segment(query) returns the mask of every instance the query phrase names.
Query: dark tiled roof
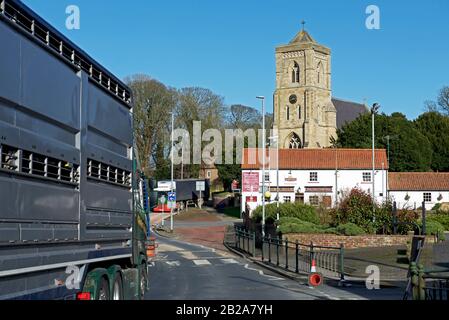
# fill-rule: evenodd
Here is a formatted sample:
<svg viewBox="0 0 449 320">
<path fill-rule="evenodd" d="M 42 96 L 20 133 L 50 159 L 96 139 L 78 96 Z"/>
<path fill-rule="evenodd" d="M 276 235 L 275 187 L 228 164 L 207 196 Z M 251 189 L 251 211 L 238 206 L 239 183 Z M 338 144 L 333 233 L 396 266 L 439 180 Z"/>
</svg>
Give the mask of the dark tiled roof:
<svg viewBox="0 0 449 320">
<path fill-rule="evenodd" d="M 423 172 L 391 172 L 388 174 L 389 182 L 389 189 L 393 191 L 449 191 L 449 173 Z"/>
<path fill-rule="evenodd" d="M 332 101 L 336 109 L 337 113 L 337 129 L 341 129 L 344 124 L 352 121 L 356 119 L 360 114 L 370 112 L 364 104 L 347 101 L 335 98 L 332 98 Z"/>
<path fill-rule="evenodd" d="M 325 149 L 279 149 L 279 169 L 296 169 L 300 170 L 317 169 L 327 170 L 344 169 L 372 169 L 372 149 L 339 149 L 327 148 Z M 262 154 L 262 149 L 250 148 L 245 148 L 242 155 L 243 159 L 241 169 L 256 169 L 261 168 Z M 385 149 L 375 149 L 375 168 L 388 170 L 386 151 Z M 276 153 L 275 149 L 270 149 L 267 153 L 271 160 L 270 163 L 271 168 L 277 167 L 276 162 Z M 266 163 L 267 169 L 270 165 Z M 261 153 L 259 156 L 259 149 Z"/>
</svg>

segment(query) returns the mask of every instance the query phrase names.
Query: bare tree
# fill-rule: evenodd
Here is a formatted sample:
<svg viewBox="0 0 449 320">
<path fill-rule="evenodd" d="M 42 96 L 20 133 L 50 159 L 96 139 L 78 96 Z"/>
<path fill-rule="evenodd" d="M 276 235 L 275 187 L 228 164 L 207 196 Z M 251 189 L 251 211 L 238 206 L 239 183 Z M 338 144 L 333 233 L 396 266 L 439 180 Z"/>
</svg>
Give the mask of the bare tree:
<svg viewBox="0 0 449 320">
<path fill-rule="evenodd" d="M 148 76 L 139 74 L 127 78 L 125 81 L 132 90 L 133 94 L 134 108 L 133 112 L 134 116 L 134 126 L 135 142 L 139 152 L 139 159 L 143 170 L 149 176 L 153 175 L 156 168 L 161 159 L 165 157 L 164 152 L 161 153 L 161 148 L 155 148 L 163 144 L 168 145 L 170 144 L 164 140 L 170 139 L 169 136 L 170 117 L 169 113 L 174 107 L 176 102 L 174 90 L 153 79 Z"/>
<path fill-rule="evenodd" d="M 428 100 L 424 102 L 424 107 L 425 111 L 430 112 L 439 112 L 446 115 L 449 115 L 449 86 L 444 86 L 442 89 L 441 88 L 437 97 L 437 101 Z"/>
<path fill-rule="evenodd" d="M 449 115 L 449 86 L 444 86 L 440 91 L 438 97 L 438 104 L 440 108 L 444 113 Z"/>
<path fill-rule="evenodd" d="M 234 105 L 231 105 L 228 110 L 227 118 L 228 126 L 234 129 L 240 129 L 245 130 L 249 128 L 255 128 L 259 127 L 262 122 L 262 117 L 258 110 L 251 107 L 238 104 Z"/>
<path fill-rule="evenodd" d="M 178 91 L 178 100 L 176 116 L 177 127 L 186 129 L 189 133 L 191 138 L 193 137 L 193 121 L 201 121 L 201 129 L 203 132 L 208 129 L 214 129 L 223 130 L 225 121 L 225 109 L 223 97 L 219 96 L 208 89 L 197 87 L 190 87 L 186 88 L 183 88 Z M 184 177 L 198 177 L 200 166 L 197 164 L 184 165 Z M 192 148 L 193 139 L 191 139 L 191 148 Z"/>
</svg>

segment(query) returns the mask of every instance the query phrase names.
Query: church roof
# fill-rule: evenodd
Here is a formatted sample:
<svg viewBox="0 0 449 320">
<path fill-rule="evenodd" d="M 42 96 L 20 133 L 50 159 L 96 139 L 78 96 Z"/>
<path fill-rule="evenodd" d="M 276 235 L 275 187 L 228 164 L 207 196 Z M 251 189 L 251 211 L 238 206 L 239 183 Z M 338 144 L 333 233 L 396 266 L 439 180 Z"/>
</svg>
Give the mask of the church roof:
<svg viewBox="0 0 449 320">
<path fill-rule="evenodd" d="M 332 98 L 332 101 L 336 109 L 337 113 L 337 128 L 340 129 L 346 124 L 354 120 L 361 114 L 369 112 L 368 108 L 364 104 L 343 100 L 335 98 Z"/>
<path fill-rule="evenodd" d="M 310 42 L 315 43 L 315 41 L 306 30 L 300 30 L 302 31 L 298 32 L 292 41 L 290 41 L 290 44 L 297 43 L 305 43 Z"/>
<path fill-rule="evenodd" d="M 372 149 L 363 149 L 326 148 L 322 149 L 279 149 L 279 169 L 290 170 L 335 170 L 336 168 L 340 170 L 345 169 L 349 170 L 353 169 L 364 170 L 372 169 Z M 245 148 L 243 151 L 241 169 L 261 169 L 262 153 L 259 157 L 259 149 L 261 153 L 263 149 L 251 148 Z M 375 149 L 375 169 L 388 169 L 387 153 L 385 149 Z M 272 153 L 270 157 L 270 151 L 267 150 L 267 154 L 270 158 L 270 165 L 266 163 L 266 167 L 275 168 L 277 155 L 273 148 Z"/>
</svg>

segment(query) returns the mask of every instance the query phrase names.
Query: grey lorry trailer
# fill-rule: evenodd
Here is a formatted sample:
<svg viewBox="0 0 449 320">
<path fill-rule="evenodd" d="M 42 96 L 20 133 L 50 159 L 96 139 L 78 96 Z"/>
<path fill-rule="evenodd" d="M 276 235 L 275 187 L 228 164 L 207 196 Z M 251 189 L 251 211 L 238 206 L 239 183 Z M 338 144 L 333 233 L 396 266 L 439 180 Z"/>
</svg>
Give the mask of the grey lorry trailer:
<svg viewBox="0 0 449 320">
<path fill-rule="evenodd" d="M 142 297 L 147 285 L 147 275 L 145 242 L 147 238 L 148 217 L 143 209 L 145 194 L 141 187 L 144 181 L 139 173 L 137 163 L 134 159 L 131 90 L 123 83 L 73 43 L 22 3 L 14 0 L 0 0 L 0 250 L 0 299 L 129 299 Z"/>
</svg>

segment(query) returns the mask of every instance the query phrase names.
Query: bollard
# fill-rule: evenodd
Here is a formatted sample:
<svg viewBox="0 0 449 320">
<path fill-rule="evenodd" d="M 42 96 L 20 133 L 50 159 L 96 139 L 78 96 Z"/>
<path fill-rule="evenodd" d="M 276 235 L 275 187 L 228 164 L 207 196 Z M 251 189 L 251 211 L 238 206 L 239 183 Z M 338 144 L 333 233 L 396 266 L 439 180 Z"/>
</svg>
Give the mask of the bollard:
<svg viewBox="0 0 449 320">
<path fill-rule="evenodd" d="M 287 238 L 286 237 L 285 244 L 285 268 L 288 269 L 288 243 L 289 243 Z"/>
</svg>

